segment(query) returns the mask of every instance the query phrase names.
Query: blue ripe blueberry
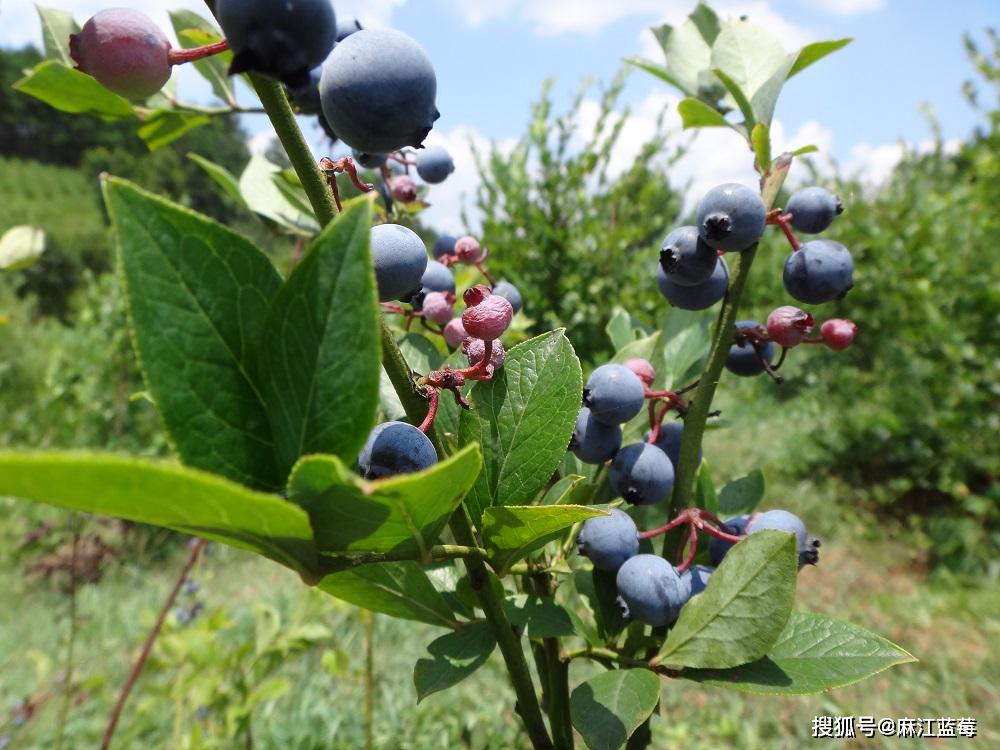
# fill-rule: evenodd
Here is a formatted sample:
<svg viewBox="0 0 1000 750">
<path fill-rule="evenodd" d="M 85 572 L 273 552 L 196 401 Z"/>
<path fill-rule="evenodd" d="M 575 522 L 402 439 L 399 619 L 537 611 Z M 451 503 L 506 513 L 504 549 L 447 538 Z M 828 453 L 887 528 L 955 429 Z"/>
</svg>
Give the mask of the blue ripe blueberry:
<svg viewBox="0 0 1000 750">
<path fill-rule="evenodd" d="M 614 457 L 621 445 L 622 437 L 622 431 L 619 425 L 609 425 L 599 421 L 592 416 L 591 410 L 584 406 L 579 413 L 571 438 L 569 447 L 576 457 L 585 463 L 594 464 L 600 464 Z"/>
<path fill-rule="evenodd" d="M 610 515 L 591 518 L 585 521 L 577 538 L 578 552 L 590 559 L 596 568 L 612 572 L 617 571 L 626 560 L 638 554 L 640 542 L 636 525 L 628 514 L 618 508 L 610 510 Z"/>
<path fill-rule="evenodd" d="M 674 468 L 665 452 L 648 443 L 634 443 L 620 449 L 611 464 L 609 472 L 609 482 L 613 490 L 629 503 L 646 505 L 661 502 L 670 495 L 674 482 Z"/>
<path fill-rule="evenodd" d="M 836 195 L 825 189 L 817 186 L 813 186 L 796 191 L 789 199 L 785 209 L 786 213 L 792 214 L 791 224 L 795 229 L 804 233 L 813 234 L 820 233 L 830 226 L 836 216 L 843 212 L 843 205 Z"/>
<path fill-rule="evenodd" d="M 765 228 L 766 220 L 766 210 L 760 195 L 754 189 L 735 183 L 727 183 L 711 189 L 703 198 L 697 209 L 697 226 L 700 236 L 711 247 L 728 252 L 735 252 L 745 250 L 759 240 Z"/>
<path fill-rule="evenodd" d="M 660 432 L 657 441 L 651 444 L 664 452 L 670 460 L 676 472 L 676 469 L 679 458 L 681 442 L 683 434 L 683 422 L 679 421 L 671 421 L 661 425 Z M 648 443 L 651 432 L 647 431 L 644 436 L 643 440 Z M 701 449 L 699 449 L 699 464 L 702 457 Z"/>
<path fill-rule="evenodd" d="M 709 280 L 703 283 L 691 286 L 686 286 L 675 284 L 664 271 L 661 265 L 657 265 L 656 277 L 660 292 L 674 307 L 686 310 L 700 310 L 707 309 L 723 299 L 727 291 L 729 282 L 728 267 L 724 259 L 720 257 Z"/>
<path fill-rule="evenodd" d="M 365 153 L 388 153 L 406 146 L 420 147 L 439 115 L 435 104 L 436 78 L 431 62 L 421 46 L 406 34 L 388 29 L 364 29 L 351 35 L 338 45 L 324 63 L 320 86 L 323 110 L 329 123 L 346 144 Z"/>
<path fill-rule="evenodd" d="M 425 270 L 421 279 L 422 288 L 424 292 L 451 292 L 453 295 L 456 291 L 456 284 L 454 276 L 451 270 L 438 261 L 434 260 L 429 260 Z"/>
<path fill-rule="evenodd" d="M 623 616 L 656 627 L 667 625 L 675 621 L 681 608 L 688 597 L 687 592 L 676 569 L 661 556 L 649 554 L 638 554 L 625 561 L 618 570 L 616 581 Z"/>
<path fill-rule="evenodd" d="M 853 285 L 853 261 L 849 251 L 842 244 L 826 239 L 816 239 L 802 244 L 800 248 L 789 255 L 784 266 L 783 280 L 786 291 L 798 301 L 810 304 L 819 304 L 843 297 Z"/>
<path fill-rule="evenodd" d="M 339 139 L 335 132 L 329 124 L 321 111 L 319 111 L 317 119 L 319 124 L 324 133 L 332 143 L 336 143 Z"/>
<path fill-rule="evenodd" d="M 388 153 L 368 153 L 362 152 L 356 149 L 352 149 L 352 157 L 356 164 L 367 169 L 378 169 L 386 165 L 388 158 Z"/>
<path fill-rule="evenodd" d="M 357 18 L 350 18 L 338 20 L 336 41 L 341 42 L 349 36 L 364 28 Z"/>
<path fill-rule="evenodd" d="M 337 34 L 337 24 L 333 7 L 329 0 L 284 0 L 280 3 L 269 0 L 219 0 L 215 5 L 215 14 L 233 52 L 230 74 L 252 71 L 272 76 L 293 87 L 307 86 L 311 69 L 322 64 L 334 47 Z"/>
<path fill-rule="evenodd" d="M 817 564 L 819 557 L 820 540 L 809 536 L 805 525 L 796 515 L 784 510 L 772 510 L 755 515 L 747 525 L 746 532 L 752 534 L 765 529 L 771 529 L 793 533 L 796 539 L 800 568 L 807 564 Z"/>
<path fill-rule="evenodd" d="M 455 246 L 457 238 L 451 235 L 444 234 L 438 237 L 435 241 L 433 247 L 433 254 L 436 259 L 450 255 L 455 255 Z"/>
<path fill-rule="evenodd" d="M 367 479 L 376 479 L 424 470 L 435 464 L 437 460 L 436 451 L 427 436 L 416 427 L 404 422 L 392 421 L 377 425 L 371 432 L 366 443 L 359 454 L 357 462 L 359 473 Z"/>
<path fill-rule="evenodd" d="M 626 422 L 639 413 L 643 407 L 645 396 L 643 384 L 631 370 L 619 364 L 606 364 L 595 369 L 588 379 L 583 391 L 583 405 L 589 407 L 595 419 L 610 425 L 616 425 Z"/>
<path fill-rule="evenodd" d="M 454 160 L 445 148 L 434 145 L 421 150 L 416 154 L 416 170 L 421 179 L 430 184 L 437 184 L 443 182 L 455 169 Z"/>
<path fill-rule="evenodd" d="M 522 298 L 520 293 L 516 286 L 505 280 L 501 280 L 492 288 L 493 294 L 503 297 L 511 303 L 515 314 L 522 308 Z"/>
<path fill-rule="evenodd" d="M 680 286 L 693 286 L 707 282 L 712 276 L 718 261 L 718 253 L 700 238 L 697 228 L 693 226 L 683 226 L 668 234 L 663 243 L 659 257 L 660 265 L 669 280 L 674 284 Z"/>
<path fill-rule="evenodd" d="M 709 543 L 709 557 L 713 566 L 718 566 L 729 550 L 736 543 L 713 537 L 711 537 Z M 751 518 L 750 514 L 744 514 L 727 520 L 723 522 L 721 530 L 732 535 L 740 536 L 746 533 L 748 524 Z"/>
<path fill-rule="evenodd" d="M 428 262 L 425 246 L 419 236 L 408 228 L 395 224 L 382 224 L 371 228 L 371 248 L 380 300 L 384 302 L 403 298 L 420 290 L 422 277 Z"/>
<path fill-rule="evenodd" d="M 315 115 L 321 113 L 321 105 L 319 93 L 319 81 L 322 67 L 318 66 L 311 70 L 308 78 L 303 85 L 293 86 L 286 85 L 286 94 L 301 114 Z"/>
<path fill-rule="evenodd" d="M 725 363 L 725 368 L 737 376 L 750 377 L 764 373 L 765 369 L 752 344 L 748 340 L 740 344 L 732 344 Z M 775 355 L 776 347 L 772 341 L 763 345 L 762 354 L 768 365 L 772 363 Z M 738 329 L 751 328 L 758 328 L 759 324 L 754 321 L 738 321 L 736 325 Z"/>
<path fill-rule="evenodd" d="M 712 573 L 714 572 L 715 568 L 702 565 L 696 565 L 681 573 L 682 587 L 689 592 L 688 598 L 698 595 L 704 590 Z"/>
</svg>

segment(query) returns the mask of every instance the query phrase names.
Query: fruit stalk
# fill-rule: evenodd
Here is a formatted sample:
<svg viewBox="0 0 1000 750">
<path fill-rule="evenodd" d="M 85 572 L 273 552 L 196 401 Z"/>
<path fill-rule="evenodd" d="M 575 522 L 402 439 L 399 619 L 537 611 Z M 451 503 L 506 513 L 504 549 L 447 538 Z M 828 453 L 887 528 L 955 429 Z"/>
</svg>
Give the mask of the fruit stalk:
<svg viewBox="0 0 1000 750">
<path fill-rule="evenodd" d="M 757 244 L 735 255 L 731 271 L 731 283 L 715 326 L 710 351 L 686 415 L 680 453 L 676 469 L 674 489 L 670 516 L 692 505 L 696 475 L 700 464 L 700 450 L 706 423 L 723 368 L 736 332 L 735 327 L 738 309 L 757 249 Z M 762 177 L 762 195 L 766 209 L 771 210 L 791 164 L 792 156 L 785 154 L 777 159 L 769 172 Z M 674 547 L 673 535 L 668 535 L 664 540 L 663 556 L 668 558 Z"/>
<path fill-rule="evenodd" d="M 551 750 L 552 746 L 520 640 L 516 637 L 498 596 L 488 582 L 488 572 L 484 561 L 466 557 L 465 562 L 475 592 L 503 656 L 518 702 L 518 710 L 535 750 Z M 319 223 L 324 226 L 336 217 L 336 208 L 326 182 L 298 125 L 280 83 L 263 76 L 251 74 L 251 79 L 279 139 L 301 181 Z M 382 355 L 383 365 L 410 420 L 418 425 L 426 415 L 427 404 L 410 375 L 410 369 L 402 355 L 388 326 L 380 319 Z M 472 526 L 463 504 L 452 516 L 449 525 L 456 542 L 467 547 L 478 547 Z M 447 453 L 433 426 L 427 433 L 440 457 L 444 457 Z"/>
</svg>

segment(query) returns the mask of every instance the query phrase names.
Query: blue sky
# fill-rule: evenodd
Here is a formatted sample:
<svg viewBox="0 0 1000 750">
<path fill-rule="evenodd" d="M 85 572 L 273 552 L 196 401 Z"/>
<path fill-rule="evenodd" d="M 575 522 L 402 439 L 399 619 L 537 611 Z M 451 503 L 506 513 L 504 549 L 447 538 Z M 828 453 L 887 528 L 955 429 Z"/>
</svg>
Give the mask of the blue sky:
<svg viewBox="0 0 1000 750">
<path fill-rule="evenodd" d="M 968 31 L 981 40 L 985 26 L 1000 26 L 1000 0 L 718 0 L 712 4 L 722 16 L 744 15 L 778 35 L 790 50 L 810 41 L 851 36 L 855 42 L 789 83 L 778 105 L 774 135 L 779 147 L 814 142 L 846 171 L 858 172 L 877 184 L 899 157 L 901 140 L 917 148 L 930 137 L 930 128 L 918 109 L 925 101 L 935 109 L 945 138 L 954 142 L 968 136 L 980 119 L 959 94 L 962 82 L 973 74 L 962 47 L 962 34 Z M 459 230 L 457 217 L 464 198 L 476 185 L 468 142 L 508 144 L 523 132 L 544 79 L 556 77 L 556 102 L 563 105 L 585 76 L 608 81 L 628 55 L 658 56 L 658 50 L 647 27 L 664 21 L 679 22 L 695 4 L 689 0 L 333 0 L 340 17 L 356 15 L 370 25 L 391 25 L 418 39 L 433 60 L 438 76 L 438 105 L 442 115 L 430 139 L 453 150 L 459 168 L 445 185 L 434 189 L 429 219 L 443 228 Z M 753 180 L 743 144 L 731 133 L 711 130 L 697 136 L 686 159 L 675 169 L 677 186 L 689 184 L 694 195 L 723 180 Z M 676 125 L 676 94 L 647 74 L 637 71 L 631 76 L 624 99 L 634 110 L 625 130 L 620 157 L 624 165 L 649 133 L 659 109 L 669 108 L 668 121 Z M 39 25 L 31 2 L 8 0 L 0 5 L 0 45 L 9 46 L 40 41 Z M 136 6 L 166 26 L 165 9 L 184 6 L 204 13 L 204 4 L 196 0 L 115 0 L 110 4 Z M 72 11 L 81 22 L 106 4 L 97 0 L 45 0 L 46 4 Z M 205 101 L 210 95 L 207 87 L 192 71 L 182 71 L 181 98 Z M 264 118 L 246 118 L 258 146 L 266 140 L 270 126 Z M 330 151 L 310 123 L 304 123 L 318 154 Z M 584 113 L 584 125 L 595 109 L 592 101 Z"/>
</svg>

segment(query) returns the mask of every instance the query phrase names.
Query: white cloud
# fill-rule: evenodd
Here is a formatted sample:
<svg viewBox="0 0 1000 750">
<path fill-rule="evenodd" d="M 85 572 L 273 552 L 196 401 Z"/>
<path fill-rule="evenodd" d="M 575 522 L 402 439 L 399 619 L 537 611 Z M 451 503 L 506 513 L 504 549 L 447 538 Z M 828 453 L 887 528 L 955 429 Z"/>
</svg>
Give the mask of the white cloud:
<svg viewBox="0 0 1000 750">
<path fill-rule="evenodd" d="M 844 16 L 866 13 L 880 10 L 886 5 L 886 0 L 808 0 L 810 5 L 832 14 Z"/>
<path fill-rule="evenodd" d="M 908 151 L 917 154 L 930 153 L 936 147 L 933 139 L 925 139 L 915 144 L 908 144 L 900 142 L 889 144 L 871 144 L 864 141 L 853 146 L 847 159 L 840 170 L 845 176 L 855 178 L 868 190 L 876 190 L 885 184 L 894 169 Z M 955 154 L 961 146 L 961 139 L 956 138 L 943 142 L 942 147 L 945 154 Z"/>
</svg>

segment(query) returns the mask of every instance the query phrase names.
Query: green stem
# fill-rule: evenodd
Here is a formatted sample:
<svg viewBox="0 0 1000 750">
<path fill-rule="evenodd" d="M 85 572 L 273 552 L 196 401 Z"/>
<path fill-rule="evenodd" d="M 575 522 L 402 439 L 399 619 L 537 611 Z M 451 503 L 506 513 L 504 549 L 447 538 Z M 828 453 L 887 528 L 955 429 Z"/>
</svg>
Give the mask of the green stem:
<svg viewBox="0 0 1000 750">
<path fill-rule="evenodd" d="M 440 561 L 474 557 L 490 563 L 488 551 L 479 547 L 459 545 L 435 545 L 428 550 L 425 559 L 410 552 L 402 553 L 389 553 L 369 552 L 328 555 L 321 557 L 319 564 L 319 572 L 320 576 L 366 564 L 405 561 L 418 561 L 427 564 Z"/>
<path fill-rule="evenodd" d="M 741 253 L 728 255 L 733 258 L 730 268 L 731 283 L 715 326 L 710 351 L 685 419 L 679 459 L 677 463 L 671 515 L 691 506 L 697 473 L 700 463 L 699 455 L 706 422 L 729 350 L 735 335 L 735 325 L 738 309 L 757 250 L 757 244 Z M 762 178 L 762 193 L 767 211 L 772 207 L 791 163 L 791 156 L 785 155 L 776 160 L 772 171 Z M 663 556 L 670 557 L 677 543 L 675 534 L 667 534 L 664 539 Z"/>
<path fill-rule="evenodd" d="M 374 658 L 375 616 L 373 612 L 363 610 L 365 618 L 365 701 L 364 720 L 365 750 L 374 750 L 374 713 L 375 691 Z"/>
<path fill-rule="evenodd" d="M 520 639 L 515 634 L 503 608 L 501 598 L 489 584 L 487 567 L 483 560 L 476 557 L 465 557 L 464 561 L 474 590 L 499 646 L 517 697 L 517 710 L 523 721 L 535 750 L 550 750 L 552 746 L 542 715 L 537 696 Z M 300 130 L 280 84 L 264 76 L 251 75 L 254 87 L 299 178 L 320 224 L 324 226 L 335 218 L 336 210 L 329 188 Z M 417 390 L 409 367 L 384 319 L 381 323 L 381 337 L 383 365 L 410 420 L 419 425 L 427 411 L 427 402 Z M 452 516 L 449 525 L 455 541 L 460 545 L 471 548 L 478 547 L 473 528 L 463 504 Z M 427 433 L 441 458 L 448 454 L 443 443 L 433 427 Z"/>
<path fill-rule="evenodd" d="M 554 744 L 557 750 L 573 750 L 574 744 L 569 702 L 568 663 L 561 660 L 558 637 L 543 638 L 541 659 L 544 663 L 544 669 L 538 669 L 542 680 L 547 698 L 547 711 Z M 546 573 L 530 576 L 536 594 L 542 597 L 552 597 L 551 576 Z"/>
</svg>

